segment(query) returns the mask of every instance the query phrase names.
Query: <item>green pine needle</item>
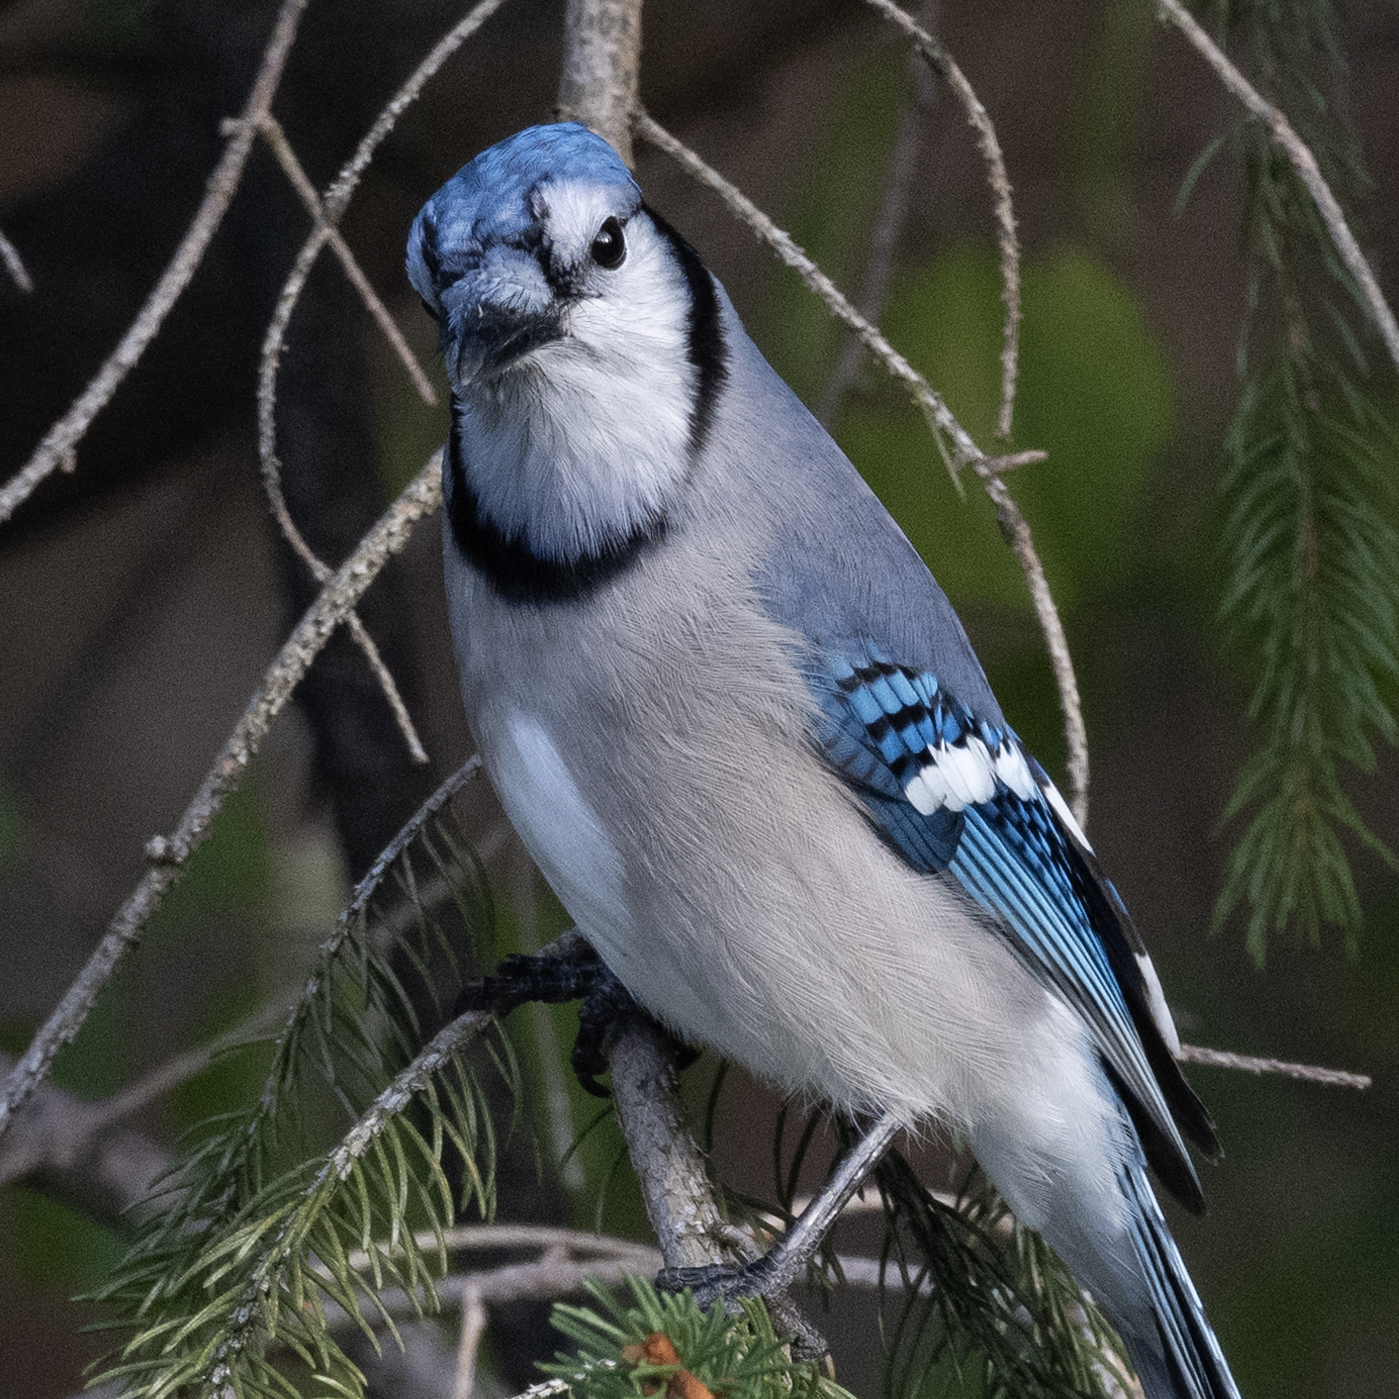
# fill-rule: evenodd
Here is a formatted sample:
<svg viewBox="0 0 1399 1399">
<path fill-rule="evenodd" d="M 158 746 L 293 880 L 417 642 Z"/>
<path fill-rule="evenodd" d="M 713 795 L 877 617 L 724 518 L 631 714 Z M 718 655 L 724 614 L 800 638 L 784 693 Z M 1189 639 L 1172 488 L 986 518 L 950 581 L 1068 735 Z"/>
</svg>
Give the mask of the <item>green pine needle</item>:
<svg viewBox="0 0 1399 1399">
<path fill-rule="evenodd" d="M 1394 856 L 1365 825 L 1342 785 L 1348 769 L 1374 770 L 1376 735 L 1392 745 L 1399 736 L 1399 539 L 1394 482 L 1399 446 L 1390 416 L 1379 408 L 1364 354 L 1368 312 L 1305 187 L 1256 123 L 1242 132 L 1250 317 L 1239 348 L 1247 384 L 1226 444 L 1224 547 L 1229 573 L 1221 608 L 1228 634 L 1250 670 L 1250 718 L 1258 745 L 1242 770 L 1224 820 L 1247 820 L 1227 863 L 1215 923 L 1242 911 L 1251 955 L 1262 964 L 1270 937 L 1280 934 L 1318 945 L 1327 925 L 1341 929 L 1349 952 L 1355 953 L 1363 915 L 1345 838 L 1394 865 Z M 1340 71 L 1333 12 L 1325 0 L 1255 0 L 1220 8 L 1221 24 L 1250 56 L 1250 77 L 1288 111 L 1334 189 L 1353 192 L 1367 185 L 1357 143 L 1328 92 Z"/>
<path fill-rule="evenodd" d="M 434 1280 L 447 1266 L 443 1235 L 461 1209 L 494 1210 L 494 1137 L 489 1105 L 476 1070 L 459 1053 L 492 1022 L 483 1012 L 457 1018 L 421 1050 L 420 1006 L 460 984 L 461 968 L 475 965 L 491 929 L 491 909 L 483 876 L 444 814 L 413 827 L 343 915 L 275 1046 L 272 1066 L 259 1102 L 213 1126 L 167 1183 L 165 1211 L 155 1214 L 118 1274 L 98 1295 L 123 1309 L 130 1337 L 109 1371 L 129 1399 L 232 1393 L 240 1399 L 283 1399 L 310 1392 L 359 1399 L 365 1379 L 337 1342 L 329 1314 L 339 1311 L 373 1340 L 375 1325 L 398 1335 L 378 1294 L 398 1288 L 420 1309 L 436 1307 Z M 350 1123 L 327 1145 L 323 1124 L 336 1103 Z M 456 1199 L 449 1171 L 462 1176 L 461 1200 Z M 495 1062 L 511 1078 L 508 1049 Z"/>
<path fill-rule="evenodd" d="M 644 1279 L 628 1278 L 629 1299 L 616 1299 L 599 1287 L 590 1286 L 593 1306 L 556 1305 L 552 1315 L 553 1324 L 578 1345 L 576 1356 L 559 1356 L 556 1362 L 539 1368 L 566 1381 L 575 1399 L 632 1399 L 664 1391 L 679 1367 L 684 1369 L 714 1394 L 729 1399 L 854 1399 L 849 1393 L 823 1374 L 816 1363 L 791 1362 L 762 1302 L 743 1301 L 740 1315 L 728 1315 L 720 1306 L 703 1312 L 688 1291 L 682 1294 L 659 1293 Z M 651 1363 L 623 1354 L 657 1333 L 668 1337 L 679 1358 L 679 1366 Z"/>
</svg>

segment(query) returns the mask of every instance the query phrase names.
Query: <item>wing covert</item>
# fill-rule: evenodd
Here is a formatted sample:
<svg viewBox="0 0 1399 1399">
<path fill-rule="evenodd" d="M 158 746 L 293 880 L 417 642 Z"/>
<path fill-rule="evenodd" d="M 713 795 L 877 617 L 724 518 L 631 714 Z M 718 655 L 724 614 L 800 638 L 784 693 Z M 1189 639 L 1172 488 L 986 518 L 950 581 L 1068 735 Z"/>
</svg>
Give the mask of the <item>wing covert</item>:
<svg viewBox="0 0 1399 1399">
<path fill-rule="evenodd" d="M 1174 1035 L 1153 971 L 1120 899 L 1101 873 L 1092 849 L 1051 781 L 1009 728 L 978 715 L 942 688 L 933 674 L 897 663 L 869 643 L 817 651 L 808 681 L 821 706 L 818 740 L 826 757 L 860 797 L 875 830 L 919 872 L 954 877 L 991 917 L 990 922 L 1034 974 L 1080 1016 L 1093 1038 L 1104 1066 L 1122 1091 L 1151 1163 L 1166 1184 L 1191 1208 L 1201 1208 L 1200 1185 L 1180 1135 L 1182 1129 L 1207 1151 L 1215 1144 L 1204 1109 L 1186 1083 L 1167 1042 Z"/>
</svg>

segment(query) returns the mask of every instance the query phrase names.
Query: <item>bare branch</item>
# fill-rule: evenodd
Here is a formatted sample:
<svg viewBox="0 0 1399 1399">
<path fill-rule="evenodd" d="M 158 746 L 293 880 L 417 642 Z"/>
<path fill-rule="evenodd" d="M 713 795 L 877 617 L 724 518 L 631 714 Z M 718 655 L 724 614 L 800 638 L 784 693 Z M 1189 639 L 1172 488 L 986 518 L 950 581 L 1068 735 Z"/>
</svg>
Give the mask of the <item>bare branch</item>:
<svg viewBox="0 0 1399 1399">
<path fill-rule="evenodd" d="M 101 990 L 140 935 L 167 890 L 178 880 L 187 857 L 201 844 L 229 792 L 235 790 L 271 724 L 314 659 L 387 562 L 405 546 L 416 523 L 436 510 L 441 500 L 440 456 L 437 452 L 327 583 L 282 647 L 171 836 L 153 838 L 147 847 L 148 870 L 112 921 L 97 948 L 6 1081 L 0 1099 L 0 1137 L 17 1111 L 46 1075 L 57 1051 L 77 1034 Z"/>
<path fill-rule="evenodd" d="M 471 1399 L 474 1392 L 477 1354 L 487 1326 L 487 1315 L 480 1286 L 468 1277 L 461 1290 L 461 1326 L 456 1366 L 450 1399 Z"/>
<path fill-rule="evenodd" d="M 0 229 L 0 256 L 11 278 L 20 291 L 27 294 L 33 292 L 33 282 L 17 249 Z"/>
<path fill-rule="evenodd" d="M 559 118 L 579 120 L 610 142 L 629 166 L 633 163 L 630 114 L 637 100 L 641 34 L 641 0 L 567 0 L 564 31 L 564 53 L 557 104 Z"/>
<path fill-rule="evenodd" d="M 279 123 L 269 114 L 262 119 L 259 128 L 315 223 L 326 226 L 329 245 L 340 261 L 345 272 L 408 373 L 424 402 L 434 407 L 438 402 L 436 391 L 392 317 L 373 288 L 338 229 L 328 225 L 320 197 L 302 168 Z"/>
<path fill-rule="evenodd" d="M 848 325 L 894 377 L 904 384 L 933 427 L 935 438 L 941 443 L 940 433 L 950 440 L 953 465 L 971 465 L 997 507 L 1003 534 L 1019 558 L 1046 644 L 1064 713 L 1071 803 L 1078 823 L 1086 829 L 1089 770 L 1086 731 L 1072 662 L 1063 628 L 1028 526 L 997 469 L 922 375 L 891 345 L 879 329 L 864 318 L 796 242 L 727 180 L 638 107 L 633 115 L 637 134 L 665 152 L 697 179 L 717 193 L 735 215 L 793 269 L 839 320 Z"/>
<path fill-rule="evenodd" d="M 1048 459 L 1048 453 L 1042 450 L 1028 450 L 1022 452 L 1007 454 L 989 458 L 985 462 L 986 469 L 997 474 L 1010 471 L 1026 465 L 1038 464 Z"/>
<path fill-rule="evenodd" d="M 114 1126 L 110 1102 L 87 1102 L 49 1084 L 42 1084 L 19 1118 L 14 1129 L 0 1144 L 0 1184 L 30 1176 L 108 1224 L 116 1224 L 125 1212 L 144 1201 L 171 1163 L 167 1150 L 137 1130 Z M 0 1072 L 9 1073 L 14 1061 L 0 1054 Z"/>
<path fill-rule="evenodd" d="M 56 469 L 74 470 L 76 448 L 92 422 L 140 358 L 194 274 L 237 189 L 256 133 L 256 123 L 268 112 L 308 0 L 284 0 L 241 119 L 207 183 L 204 199 L 176 252 L 130 328 L 73 406 L 48 432 L 27 463 L 0 491 L 0 524 Z"/>
<path fill-rule="evenodd" d="M 1087 828 L 1088 796 L 1088 759 L 1087 738 L 1074 668 L 1063 627 L 1028 525 L 1001 475 L 1003 459 L 982 458 L 970 463 L 995 505 L 1002 532 L 1020 561 L 1045 642 L 1064 713 L 1071 809 L 1082 830 Z"/>
<path fill-rule="evenodd" d="M 329 246 L 339 260 L 347 276 L 412 380 L 422 400 L 431 407 L 438 403 L 437 394 L 417 358 L 339 231 L 328 226 L 320 197 L 303 169 L 276 117 L 266 114 L 259 124 L 259 129 L 316 225 L 327 225 Z"/>
<path fill-rule="evenodd" d="M 417 99 L 425 85 L 443 65 L 501 6 L 506 0 L 481 0 L 468 14 L 447 32 L 380 113 L 350 159 L 327 191 L 323 201 L 324 218 L 330 226 L 339 222 L 359 181 L 378 147 L 391 132 L 402 113 Z"/>
<path fill-rule="evenodd" d="M 590 1231 L 550 1225 L 494 1222 L 490 1223 L 457 1225 L 438 1232 L 426 1230 L 414 1235 L 416 1246 L 423 1251 L 442 1249 L 449 1253 L 522 1249 L 548 1252 L 559 1251 L 568 1256 L 613 1257 L 633 1260 L 638 1270 L 660 1266 L 660 1255 L 654 1247 L 634 1241 L 601 1235 Z M 369 1265 L 369 1254 L 356 1251 L 348 1255 L 350 1267 L 359 1272 Z"/>
<path fill-rule="evenodd" d="M 911 39 L 928 64 L 947 82 L 965 110 L 987 167 L 987 177 L 993 193 L 1005 307 L 1002 356 L 1002 389 L 996 436 L 1007 439 L 1011 433 L 1018 369 L 1018 350 L 1021 315 L 1020 288 L 1020 255 L 1010 182 L 994 125 L 971 85 L 949 53 L 909 15 L 890 0 L 866 0 Z"/>
<path fill-rule="evenodd" d="M 1394 362 L 1399 369 L 1399 326 L 1369 265 L 1347 223 L 1340 205 L 1323 177 L 1314 154 L 1296 133 L 1283 113 L 1256 90 L 1179 0 L 1157 0 L 1158 14 L 1175 25 L 1212 68 L 1224 86 L 1254 118 L 1263 122 L 1311 195 L 1346 268 L 1350 272 Z"/>
<path fill-rule="evenodd" d="M 315 554 L 292 519 L 281 486 L 281 465 L 276 453 L 276 385 L 287 327 L 319 253 L 328 244 L 345 248 L 341 259 L 357 287 L 361 286 L 349 268 L 358 267 L 335 227 L 343 216 L 364 169 L 397 120 L 447 59 L 500 7 L 504 0 L 482 0 L 444 36 L 387 104 L 322 199 L 317 197 L 276 124 L 265 116 L 254 118 L 257 128 L 263 132 L 316 221 L 283 286 L 261 349 L 258 392 L 259 448 L 265 490 L 274 517 L 285 538 L 320 583 L 329 576 L 329 567 Z M 415 761 L 426 764 L 428 758 L 398 688 L 357 613 L 347 619 L 352 637 L 369 662 Z M 384 310 L 385 331 L 402 343 L 397 328 Z M 413 373 L 427 385 L 427 380 L 409 352 Z M 373 296 L 366 279 L 361 292 Z"/>
<path fill-rule="evenodd" d="M 116 1226 L 124 1213 L 142 1202 L 172 1162 L 166 1148 L 135 1130 L 121 1126 L 122 1121 L 165 1093 L 203 1071 L 220 1054 L 256 1036 L 282 1016 L 282 1007 L 266 1005 L 228 1032 L 198 1047 L 176 1054 L 130 1086 L 99 1102 L 78 1099 L 49 1084 L 42 1084 L 0 1145 L 0 1184 L 23 1177 L 35 1177 L 41 1187 L 50 1187 L 102 1221 Z M 9 1074 L 15 1061 L 0 1054 L 0 1073 Z"/>
<path fill-rule="evenodd" d="M 1229 1052 L 1182 1043 L 1178 1058 L 1180 1062 L 1245 1071 L 1256 1075 L 1274 1074 L 1330 1086 L 1345 1087 L 1363 1090 L 1372 1087 L 1372 1080 L 1369 1076 L 1345 1071 Z"/>
<path fill-rule="evenodd" d="M 726 1234 L 702 1153 L 685 1121 L 677 1090 L 672 1049 L 655 1023 L 636 1017 L 617 1039 L 610 1062 L 614 1101 L 650 1221 L 667 1268 L 697 1267 L 722 1262 L 727 1257 Z"/>
<path fill-rule="evenodd" d="M 285 538 L 319 583 L 324 584 L 331 570 L 312 549 L 292 519 L 281 485 L 281 465 L 276 453 L 275 393 L 282 349 L 289 320 L 320 249 L 339 235 L 321 218 L 300 254 L 283 290 L 265 336 L 260 361 L 258 401 L 259 417 L 259 447 L 264 485 L 272 514 Z M 428 757 L 395 682 L 357 612 L 347 619 L 352 638 L 362 651 L 378 681 L 415 763 L 427 763 Z M 318 210 L 320 200 L 311 189 Z"/>
<path fill-rule="evenodd" d="M 896 379 L 901 381 L 938 430 L 950 439 L 954 461 L 960 466 L 982 457 L 983 453 L 940 396 L 891 344 L 879 329 L 863 317 L 798 244 L 732 184 L 638 107 L 633 114 L 636 133 L 671 157 L 691 175 L 719 195 L 732 213 L 776 253 L 782 262 L 793 269 L 836 317 L 848 326 Z"/>
</svg>

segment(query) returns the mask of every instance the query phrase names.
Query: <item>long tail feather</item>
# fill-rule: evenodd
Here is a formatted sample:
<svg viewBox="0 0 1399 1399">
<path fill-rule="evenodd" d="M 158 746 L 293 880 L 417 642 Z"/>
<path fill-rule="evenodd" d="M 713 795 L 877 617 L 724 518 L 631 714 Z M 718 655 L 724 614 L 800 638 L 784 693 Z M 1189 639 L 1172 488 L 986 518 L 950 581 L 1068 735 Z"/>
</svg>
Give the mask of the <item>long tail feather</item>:
<svg viewBox="0 0 1399 1399">
<path fill-rule="evenodd" d="M 1131 1207 L 1133 1221 L 1131 1230 L 1141 1270 L 1148 1287 L 1156 1334 L 1124 1335 L 1148 1399 L 1240 1399 L 1239 1392 L 1201 1302 L 1148 1181 L 1144 1159 L 1135 1152 L 1119 1171 L 1119 1183 Z"/>
</svg>

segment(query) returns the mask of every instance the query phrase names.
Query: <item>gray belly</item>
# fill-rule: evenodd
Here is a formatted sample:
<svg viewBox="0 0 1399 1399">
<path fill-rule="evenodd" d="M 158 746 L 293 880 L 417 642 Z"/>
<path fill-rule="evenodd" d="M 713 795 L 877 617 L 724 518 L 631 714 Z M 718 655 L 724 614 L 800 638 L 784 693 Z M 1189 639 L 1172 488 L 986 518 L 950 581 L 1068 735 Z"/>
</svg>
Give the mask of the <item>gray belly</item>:
<svg viewBox="0 0 1399 1399">
<path fill-rule="evenodd" d="M 646 591 L 675 601 L 665 612 L 648 611 L 618 589 L 603 606 L 520 611 L 464 586 L 454 602 L 468 716 L 508 815 L 571 915 L 639 1002 L 688 1038 L 708 1043 L 789 1092 L 814 1094 L 849 1107 L 902 1106 L 911 1118 L 934 1112 L 962 1126 L 987 1098 L 987 1074 L 1001 1081 L 1039 1051 L 1026 1027 L 1045 1018 L 1045 997 L 998 939 L 988 936 L 973 905 L 952 880 L 916 874 L 875 838 L 855 804 L 807 740 L 810 700 L 792 663 L 793 638 L 744 601 L 744 590 L 719 581 L 708 596 L 654 587 Z"/>
</svg>

